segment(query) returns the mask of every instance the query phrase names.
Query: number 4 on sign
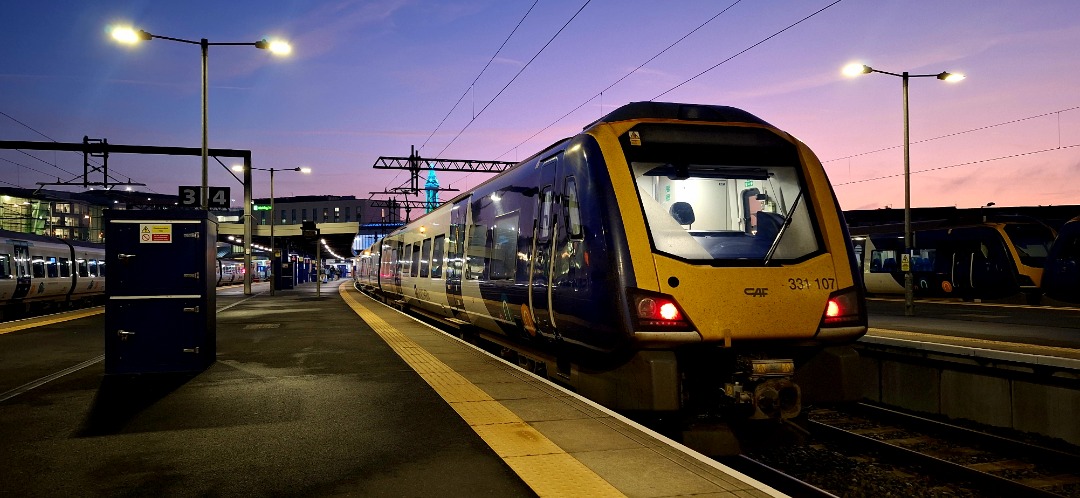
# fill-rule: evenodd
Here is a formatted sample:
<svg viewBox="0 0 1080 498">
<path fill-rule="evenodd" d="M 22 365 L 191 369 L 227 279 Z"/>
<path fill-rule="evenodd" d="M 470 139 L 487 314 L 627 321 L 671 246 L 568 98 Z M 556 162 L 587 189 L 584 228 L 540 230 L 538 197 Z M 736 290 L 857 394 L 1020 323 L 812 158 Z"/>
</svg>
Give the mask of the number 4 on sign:
<svg viewBox="0 0 1080 498">
<path fill-rule="evenodd" d="M 226 208 L 230 207 L 230 187 L 208 187 L 208 206 L 218 208 Z"/>
</svg>

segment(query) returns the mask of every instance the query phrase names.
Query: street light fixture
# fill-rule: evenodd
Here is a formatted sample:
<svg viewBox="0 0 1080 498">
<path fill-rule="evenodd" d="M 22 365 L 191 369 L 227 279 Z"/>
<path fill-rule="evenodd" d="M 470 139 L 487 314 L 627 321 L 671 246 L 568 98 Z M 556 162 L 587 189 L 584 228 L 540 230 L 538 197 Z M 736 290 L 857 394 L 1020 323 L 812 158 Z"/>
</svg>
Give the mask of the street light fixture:
<svg viewBox="0 0 1080 498">
<path fill-rule="evenodd" d="M 201 155 L 202 181 L 200 199 L 201 209 L 208 210 L 208 127 L 207 122 L 208 110 L 208 76 L 207 65 L 208 49 L 210 45 L 256 46 L 256 48 L 268 50 L 277 55 L 288 55 L 291 51 L 291 46 L 286 42 L 278 40 L 270 41 L 265 39 L 254 42 L 209 42 L 205 37 L 198 41 L 170 37 L 152 34 L 143 30 L 135 30 L 130 27 L 115 27 L 110 31 L 113 38 L 122 43 L 132 44 L 142 41 L 157 38 L 201 46 L 202 62 L 202 146 Z"/>
<path fill-rule="evenodd" d="M 273 260 L 277 257 L 275 247 L 275 221 L 274 184 L 274 173 L 280 171 L 293 171 L 300 172 L 304 174 L 311 174 L 311 168 L 307 167 L 283 168 L 266 168 L 250 167 L 251 170 L 266 171 L 270 172 L 270 246 L 272 275 L 270 279 L 270 292 L 273 296 L 275 292 L 274 280 L 277 274 L 273 272 Z M 235 171 L 244 171 L 244 166 L 238 165 L 231 168 Z"/>
<path fill-rule="evenodd" d="M 905 301 L 905 316 L 914 316 L 913 283 L 913 276 L 911 270 L 912 241 L 910 209 L 910 155 L 908 78 L 925 77 L 935 77 L 940 80 L 948 82 L 956 82 L 966 78 L 963 74 L 944 72 L 929 74 L 912 74 L 908 72 L 896 73 L 879 70 L 863 64 L 854 63 L 846 66 L 842 70 L 845 75 L 854 77 L 862 74 L 877 73 L 890 75 L 902 78 L 903 98 L 904 171 L 905 190 L 904 209 L 904 240 L 905 252 L 902 256 L 901 265 L 904 273 Z"/>
</svg>

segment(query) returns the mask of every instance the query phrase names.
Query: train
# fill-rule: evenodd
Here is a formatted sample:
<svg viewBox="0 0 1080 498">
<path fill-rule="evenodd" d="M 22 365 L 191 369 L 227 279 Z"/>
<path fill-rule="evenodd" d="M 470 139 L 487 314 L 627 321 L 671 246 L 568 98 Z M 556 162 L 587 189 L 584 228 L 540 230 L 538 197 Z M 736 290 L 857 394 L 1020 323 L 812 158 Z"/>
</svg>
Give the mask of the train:
<svg viewBox="0 0 1080 498">
<path fill-rule="evenodd" d="M 106 296 L 105 244 L 70 240 L 0 229 L 0 318 L 5 320 L 38 312 L 101 304 Z M 243 262 L 226 259 L 217 259 L 217 286 L 244 282 Z"/>
<path fill-rule="evenodd" d="M 3 317 L 18 316 L 32 311 L 98 303 L 105 297 L 105 249 L 103 244 L 69 240 L 5 230 L 0 230 L 0 302 Z"/>
<path fill-rule="evenodd" d="M 971 219 L 920 221 L 911 223 L 912 248 L 908 265 L 913 277 L 913 292 L 916 297 L 942 298 L 951 297 L 965 300 L 1000 299 L 1021 296 L 1032 304 L 1041 300 L 1043 269 L 1056 234 L 1052 228 L 1036 219 L 1020 216 L 982 216 Z M 901 223 L 850 228 L 864 288 L 871 295 L 905 294 L 903 259 L 905 251 L 904 228 Z"/>
<path fill-rule="evenodd" d="M 581 133 L 559 141 L 376 241 L 354 260 L 355 287 L 379 299 L 442 324 L 524 366 L 610 408 L 622 411 L 706 418 L 783 419 L 799 416 L 805 383 L 797 376 L 824 351 L 847 347 L 867 331 L 865 300 L 846 223 L 821 162 L 805 144 L 747 111 L 720 105 L 638 102 L 624 105 L 585 127 Z M 829 389 L 840 389 L 844 368 L 824 368 L 809 377 Z"/>
<path fill-rule="evenodd" d="M 1062 302 L 1072 304 L 1080 304 L 1080 217 L 1076 217 L 1064 224 L 1061 228 L 1053 244 L 1049 250 L 1041 281 L 1044 293 L 1049 298 Z"/>
<path fill-rule="evenodd" d="M 218 258 L 216 266 L 217 270 L 217 285 L 220 286 L 243 283 L 244 277 L 244 266 L 242 261 L 238 261 L 220 258 Z"/>
</svg>

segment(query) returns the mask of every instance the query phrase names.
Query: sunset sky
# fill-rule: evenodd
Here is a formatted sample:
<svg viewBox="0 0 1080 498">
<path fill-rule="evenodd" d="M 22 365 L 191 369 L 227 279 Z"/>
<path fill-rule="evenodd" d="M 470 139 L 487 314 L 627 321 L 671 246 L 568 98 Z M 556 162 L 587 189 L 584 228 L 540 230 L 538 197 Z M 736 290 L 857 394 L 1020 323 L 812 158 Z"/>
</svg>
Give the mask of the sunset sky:
<svg viewBox="0 0 1080 498">
<path fill-rule="evenodd" d="M 199 46 L 157 39 L 126 47 L 109 37 L 108 27 L 124 23 L 157 35 L 214 42 L 249 42 L 278 36 L 291 42 L 294 52 L 284 59 L 248 46 L 212 46 L 209 50 L 209 147 L 251 150 L 256 168 L 311 166 L 313 175 L 276 174 L 275 195 L 353 195 L 359 198 L 406 182 L 404 172 L 371 169 L 379 156 L 406 156 L 414 144 L 426 158 L 521 160 L 626 102 L 651 100 L 728 105 L 744 109 L 804 140 L 823 161 L 844 209 L 903 207 L 902 102 L 901 79 L 881 73 L 847 78 L 839 70 L 853 61 L 894 73 L 935 74 L 945 70 L 968 76 L 958 84 L 913 77 L 910 87 L 912 205 L 969 207 L 1080 204 L 1080 1 L 1064 0 L 972 2 L 951 0 L 722 0 L 448 0 L 168 2 L 141 0 L 95 2 L 46 0 L 8 5 L 0 22 L 0 140 L 80 142 L 84 135 L 117 144 L 199 147 L 201 138 Z M 200 184 L 200 158 L 112 155 L 108 166 L 115 179 L 147 183 L 138 189 L 174 195 L 178 185 Z M 83 157 L 77 153 L 0 151 L 0 186 L 32 187 L 81 174 Z M 443 185 L 464 190 L 484 180 L 484 174 L 439 173 Z M 241 185 L 212 159 L 210 185 L 230 186 L 241 200 Z M 269 195 L 268 176 L 256 174 L 255 196 Z"/>
</svg>

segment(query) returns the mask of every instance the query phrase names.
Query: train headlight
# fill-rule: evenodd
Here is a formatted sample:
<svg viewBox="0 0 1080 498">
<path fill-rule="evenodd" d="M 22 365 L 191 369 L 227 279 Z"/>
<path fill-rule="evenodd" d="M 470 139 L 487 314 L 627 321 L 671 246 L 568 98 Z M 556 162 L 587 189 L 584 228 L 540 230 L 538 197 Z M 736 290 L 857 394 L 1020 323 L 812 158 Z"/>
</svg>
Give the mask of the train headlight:
<svg viewBox="0 0 1080 498">
<path fill-rule="evenodd" d="M 650 292 L 637 289 L 631 289 L 630 298 L 636 324 L 638 329 L 693 330 L 693 327 L 674 298 L 668 295 Z"/>
</svg>

